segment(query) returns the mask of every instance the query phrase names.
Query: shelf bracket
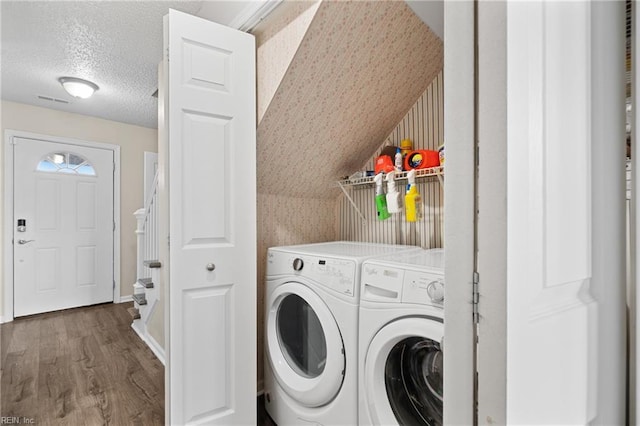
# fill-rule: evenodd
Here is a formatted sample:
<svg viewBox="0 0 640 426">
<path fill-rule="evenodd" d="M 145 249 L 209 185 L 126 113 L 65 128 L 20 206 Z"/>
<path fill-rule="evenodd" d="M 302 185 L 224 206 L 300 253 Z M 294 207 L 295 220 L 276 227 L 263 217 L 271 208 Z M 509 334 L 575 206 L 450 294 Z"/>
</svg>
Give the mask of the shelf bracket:
<svg viewBox="0 0 640 426">
<path fill-rule="evenodd" d="M 338 182 L 338 185 L 345 195 L 350 203 L 356 211 L 364 223 L 366 220 L 364 216 L 359 209 L 356 204 L 351 197 L 341 182 Z"/>
</svg>

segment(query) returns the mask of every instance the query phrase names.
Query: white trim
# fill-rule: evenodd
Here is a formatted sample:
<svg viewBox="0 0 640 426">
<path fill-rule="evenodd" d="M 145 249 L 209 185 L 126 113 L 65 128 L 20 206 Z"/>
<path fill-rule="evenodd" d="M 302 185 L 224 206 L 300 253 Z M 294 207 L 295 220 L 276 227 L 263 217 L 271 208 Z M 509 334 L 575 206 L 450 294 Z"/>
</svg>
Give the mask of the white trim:
<svg viewBox="0 0 640 426">
<path fill-rule="evenodd" d="M 445 244 L 445 272 L 444 325 L 447 349 L 444 353 L 444 401 L 443 408 L 444 424 L 461 425 L 486 422 L 475 418 L 476 402 L 474 392 L 476 349 L 475 351 L 476 332 L 473 324 L 472 288 L 475 259 L 475 158 L 474 153 L 476 136 L 474 124 L 475 106 L 475 27 L 475 3 L 466 1 L 445 1 L 444 6 L 444 133 L 446 137 L 446 176 L 444 180 Z"/>
<path fill-rule="evenodd" d="M 114 253 L 113 276 L 115 284 L 113 290 L 113 299 L 114 303 L 120 300 L 120 278 L 121 266 L 120 249 L 121 245 L 120 200 L 120 146 L 117 145 L 70 138 L 53 136 L 29 132 L 6 129 L 4 136 L 4 156 L 3 160 L 4 172 L 4 203 L 3 212 L 4 216 L 3 231 L 4 238 L 3 247 L 4 254 L 3 259 L 4 263 L 3 276 L 3 311 L 2 322 L 9 322 L 14 320 L 13 299 L 13 255 L 12 238 L 8 238 L 13 234 L 13 197 L 14 175 L 13 165 L 14 149 L 13 138 L 17 137 L 73 145 L 109 150 L 113 151 L 115 166 L 113 185 L 113 219 L 115 223 L 113 246 Z"/>
<path fill-rule="evenodd" d="M 135 325 L 134 321 L 131 326 L 131 327 L 141 339 L 149 348 L 154 354 L 161 363 L 166 366 L 165 359 L 164 350 L 152 336 L 148 333 L 142 333 Z"/>
<path fill-rule="evenodd" d="M 237 29 L 241 31 L 248 32 L 254 28 L 272 12 L 275 8 L 281 4 L 283 0 L 264 0 L 260 1 L 251 1 L 228 25 L 229 27 Z"/>
<path fill-rule="evenodd" d="M 133 300 L 132 295 L 129 295 L 125 296 L 121 296 L 118 301 L 115 301 L 114 299 L 114 303 L 122 303 L 133 302 Z"/>
</svg>

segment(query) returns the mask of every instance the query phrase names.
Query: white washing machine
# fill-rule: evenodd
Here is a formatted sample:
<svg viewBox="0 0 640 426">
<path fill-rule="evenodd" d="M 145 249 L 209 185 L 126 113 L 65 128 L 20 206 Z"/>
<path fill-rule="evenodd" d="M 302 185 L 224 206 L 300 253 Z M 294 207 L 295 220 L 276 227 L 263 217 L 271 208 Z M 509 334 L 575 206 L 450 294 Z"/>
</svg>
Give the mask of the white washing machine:
<svg viewBox="0 0 640 426">
<path fill-rule="evenodd" d="M 330 242 L 316 244 L 269 248 L 267 256 L 265 327 L 265 406 L 268 413 L 279 426 L 308 424 L 317 425 L 358 425 L 357 372 L 359 281 L 362 262 L 371 257 L 421 250 L 417 247 L 347 242 Z"/>
<path fill-rule="evenodd" d="M 442 348 L 444 333 L 443 319 L 444 279 L 444 249 L 432 249 L 364 261 L 362 266 L 361 287 L 359 346 L 359 425 L 443 425 L 443 357 Z"/>
</svg>

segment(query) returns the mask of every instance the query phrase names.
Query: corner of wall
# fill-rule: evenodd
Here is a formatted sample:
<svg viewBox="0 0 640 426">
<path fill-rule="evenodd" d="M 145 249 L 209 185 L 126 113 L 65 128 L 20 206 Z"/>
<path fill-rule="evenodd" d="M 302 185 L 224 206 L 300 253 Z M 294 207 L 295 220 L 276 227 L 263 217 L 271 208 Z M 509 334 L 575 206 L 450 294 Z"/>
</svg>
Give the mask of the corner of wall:
<svg viewBox="0 0 640 426">
<path fill-rule="evenodd" d="M 269 16 L 255 31 L 257 46 L 257 118 L 259 123 L 262 119 L 307 31 L 317 11 L 321 1 L 308 2 L 286 1 L 280 7 L 273 12 L 273 16 Z"/>
</svg>

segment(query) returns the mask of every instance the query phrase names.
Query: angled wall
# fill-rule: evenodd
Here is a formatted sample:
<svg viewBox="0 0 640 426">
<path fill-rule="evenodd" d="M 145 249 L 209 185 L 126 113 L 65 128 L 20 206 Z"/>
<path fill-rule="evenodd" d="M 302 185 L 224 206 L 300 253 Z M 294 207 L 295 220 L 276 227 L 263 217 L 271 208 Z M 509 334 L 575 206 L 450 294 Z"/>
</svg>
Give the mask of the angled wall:
<svg viewBox="0 0 640 426">
<path fill-rule="evenodd" d="M 418 18 L 404 2 L 394 1 L 361 2 L 357 1 L 333 2 L 321 3 L 258 127 L 258 192 L 309 198 L 335 198 L 338 193 L 334 183 L 337 178 L 358 169 L 370 156 L 422 94 L 442 68 L 443 49 L 441 40 Z"/>
</svg>

